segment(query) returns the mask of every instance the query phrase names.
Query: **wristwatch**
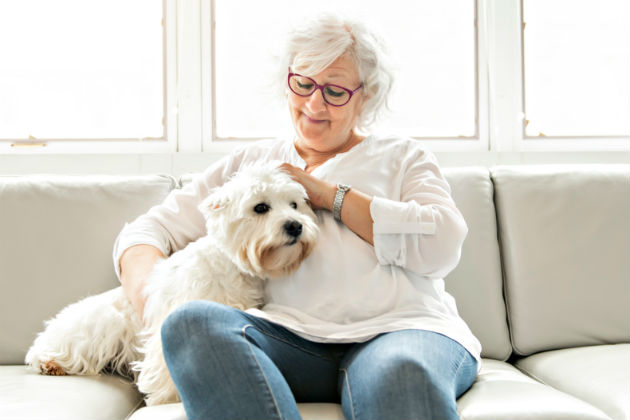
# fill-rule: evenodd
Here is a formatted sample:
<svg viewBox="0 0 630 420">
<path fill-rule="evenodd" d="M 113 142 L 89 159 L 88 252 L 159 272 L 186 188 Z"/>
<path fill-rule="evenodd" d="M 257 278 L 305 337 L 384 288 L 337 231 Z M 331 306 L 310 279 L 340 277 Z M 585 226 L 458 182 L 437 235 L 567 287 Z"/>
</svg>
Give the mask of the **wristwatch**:
<svg viewBox="0 0 630 420">
<path fill-rule="evenodd" d="M 337 184 L 337 189 L 333 204 L 333 216 L 337 221 L 341 221 L 341 210 L 344 198 L 346 193 L 351 189 L 351 185 L 341 184 Z"/>
</svg>

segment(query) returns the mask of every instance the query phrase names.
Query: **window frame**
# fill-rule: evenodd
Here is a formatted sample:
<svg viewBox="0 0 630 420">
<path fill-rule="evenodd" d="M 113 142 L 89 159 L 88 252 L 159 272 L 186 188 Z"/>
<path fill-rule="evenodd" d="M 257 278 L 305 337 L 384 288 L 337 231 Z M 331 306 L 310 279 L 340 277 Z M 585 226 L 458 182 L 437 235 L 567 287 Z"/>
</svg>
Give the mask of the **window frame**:
<svg viewBox="0 0 630 420">
<path fill-rule="evenodd" d="M 630 150 L 630 132 L 628 136 L 616 135 L 600 135 L 596 136 L 588 135 L 558 136 L 531 136 L 527 135 L 527 111 L 526 102 L 525 47 L 525 34 L 527 22 L 524 19 L 524 4 L 526 0 L 518 0 L 519 11 L 519 37 L 520 43 L 519 47 L 520 55 L 520 76 L 519 80 L 521 87 L 520 93 L 521 101 L 521 115 L 523 116 L 520 123 L 519 141 L 517 147 L 517 151 L 544 151 L 548 150 L 563 151 L 625 151 Z"/>
<path fill-rule="evenodd" d="M 153 153 L 170 152 L 178 150 L 176 142 L 178 125 L 175 99 L 177 92 L 175 61 L 169 58 L 176 57 L 175 43 L 177 37 L 174 29 L 176 25 L 175 0 L 162 0 L 162 47 L 163 51 L 162 70 L 163 101 L 162 106 L 162 137 L 126 138 L 98 138 L 94 137 L 82 138 L 0 138 L 0 154 L 7 154 L 60 153 L 80 154 L 87 153 Z"/>
<path fill-rule="evenodd" d="M 0 139 L 0 155 L 41 154 L 147 154 L 160 153 L 181 156 L 176 159 L 171 157 L 171 163 L 186 156 L 202 153 L 219 156 L 259 138 L 218 138 L 216 131 L 216 99 L 213 86 L 216 82 L 214 51 L 215 0 L 162 0 L 163 7 L 164 89 L 164 139 L 72 139 L 38 139 L 32 140 Z M 457 154 L 470 156 L 458 160 L 464 162 L 499 163 L 508 155 L 507 161 L 523 161 L 522 154 L 544 152 L 559 152 L 558 156 L 574 151 L 580 160 L 585 152 L 607 152 L 630 151 L 630 136 L 612 137 L 546 137 L 542 139 L 525 136 L 524 95 L 523 0 L 471 0 L 475 2 L 476 124 L 476 136 L 472 138 L 415 138 L 435 152 L 450 156 Z"/>
</svg>

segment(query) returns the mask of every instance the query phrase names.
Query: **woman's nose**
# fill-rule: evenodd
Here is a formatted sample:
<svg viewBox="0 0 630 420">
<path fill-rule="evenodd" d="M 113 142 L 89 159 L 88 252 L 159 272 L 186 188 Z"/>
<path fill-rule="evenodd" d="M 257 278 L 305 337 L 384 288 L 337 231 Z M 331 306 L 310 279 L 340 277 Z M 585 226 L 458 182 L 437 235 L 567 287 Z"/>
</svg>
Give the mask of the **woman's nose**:
<svg viewBox="0 0 630 420">
<path fill-rule="evenodd" d="M 326 103 L 324 100 L 322 91 L 320 89 L 316 89 L 307 99 L 307 105 L 310 111 L 315 113 L 320 112 L 326 109 Z"/>
</svg>

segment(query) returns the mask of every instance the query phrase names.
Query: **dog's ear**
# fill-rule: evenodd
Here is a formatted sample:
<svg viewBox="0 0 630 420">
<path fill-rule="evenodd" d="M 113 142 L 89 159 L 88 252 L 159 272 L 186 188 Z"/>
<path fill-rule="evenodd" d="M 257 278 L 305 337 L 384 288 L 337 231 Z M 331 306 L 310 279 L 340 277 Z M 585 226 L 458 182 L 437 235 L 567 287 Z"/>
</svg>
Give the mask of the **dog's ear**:
<svg viewBox="0 0 630 420">
<path fill-rule="evenodd" d="M 198 207 L 199 210 L 206 220 L 219 212 L 225 208 L 229 202 L 229 197 L 219 189 L 217 189 L 204 199 Z"/>
</svg>

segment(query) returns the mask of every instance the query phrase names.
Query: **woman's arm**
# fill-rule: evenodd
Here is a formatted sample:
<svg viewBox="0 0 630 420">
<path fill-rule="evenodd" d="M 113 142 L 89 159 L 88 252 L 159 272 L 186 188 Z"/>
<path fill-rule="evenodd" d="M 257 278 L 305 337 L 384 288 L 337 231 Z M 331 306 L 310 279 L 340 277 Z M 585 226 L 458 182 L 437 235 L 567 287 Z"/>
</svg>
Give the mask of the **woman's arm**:
<svg viewBox="0 0 630 420">
<path fill-rule="evenodd" d="M 116 272 L 119 277 L 125 293 L 138 313 L 143 315 L 144 301 L 142 291 L 155 263 L 160 259 L 181 249 L 204 234 L 206 229 L 205 220 L 199 211 L 197 206 L 208 194 L 211 189 L 221 184 L 236 170 L 242 156 L 236 153 L 222 159 L 207 169 L 202 175 L 195 177 L 191 183 L 184 188 L 173 190 L 161 204 L 153 207 L 149 211 L 124 227 L 114 243 L 113 258 Z"/>
<path fill-rule="evenodd" d="M 374 223 L 374 248 L 379 263 L 383 265 L 395 265 L 430 278 L 444 278 L 459 262 L 462 245 L 468 231 L 466 223 L 450 194 L 450 187 L 441 173 L 435 157 L 431 153 L 418 149 L 414 152 L 406 153 L 406 161 L 399 166 L 402 176 L 400 198 L 396 200 L 379 197 L 374 198 L 371 204 L 371 212 Z"/>
<path fill-rule="evenodd" d="M 373 230 L 373 222 L 370 210 L 370 204 L 374 198 L 354 188 L 351 188 L 345 195 L 341 209 L 341 221 L 351 230 L 371 245 L 374 245 Z M 331 203 L 328 209 L 332 211 L 334 199 L 337 190 L 337 186 L 333 186 Z"/>
<path fill-rule="evenodd" d="M 138 314 L 143 318 L 143 314 L 145 302 L 145 298 L 142 292 L 148 278 L 157 262 L 165 258 L 164 254 L 157 248 L 151 245 L 139 244 L 126 249 L 120 259 L 120 280 L 125 294 Z"/>
<path fill-rule="evenodd" d="M 341 211 L 341 219 L 345 226 L 367 242 L 373 245 L 373 222 L 370 211 L 370 207 L 373 197 L 352 188 L 345 195 Z M 334 200 L 337 190 L 337 186 L 312 176 L 303 170 L 286 163 L 279 167 L 287 172 L 306 189 L 311 204 L 314 209 L 323 209 L 332 211 Z"/>
<path fill-rule="evenodd" d="M 461 247 L 467 233 L 467 226 L 461 214 L 450 196 L 450 189 L 443 177 L 433 155 L 422 150 L 406 154 L 408 163 L 404 165 L 400 201 L 377 197 L 371 197 L 354 188 L 347 192 L 341 210 L 341 218 L 344 224 L 355 233 L 373 246 L 379 263 L 383 265 L 396 265 L 427 277 L 443 277 L 457 265 L 460 255 Z M 284 163 L 281 167 L 305 187 L 314 208 L 332 210 L 337 186 L 312 176 L 300 169 Z"/>
</svg>

